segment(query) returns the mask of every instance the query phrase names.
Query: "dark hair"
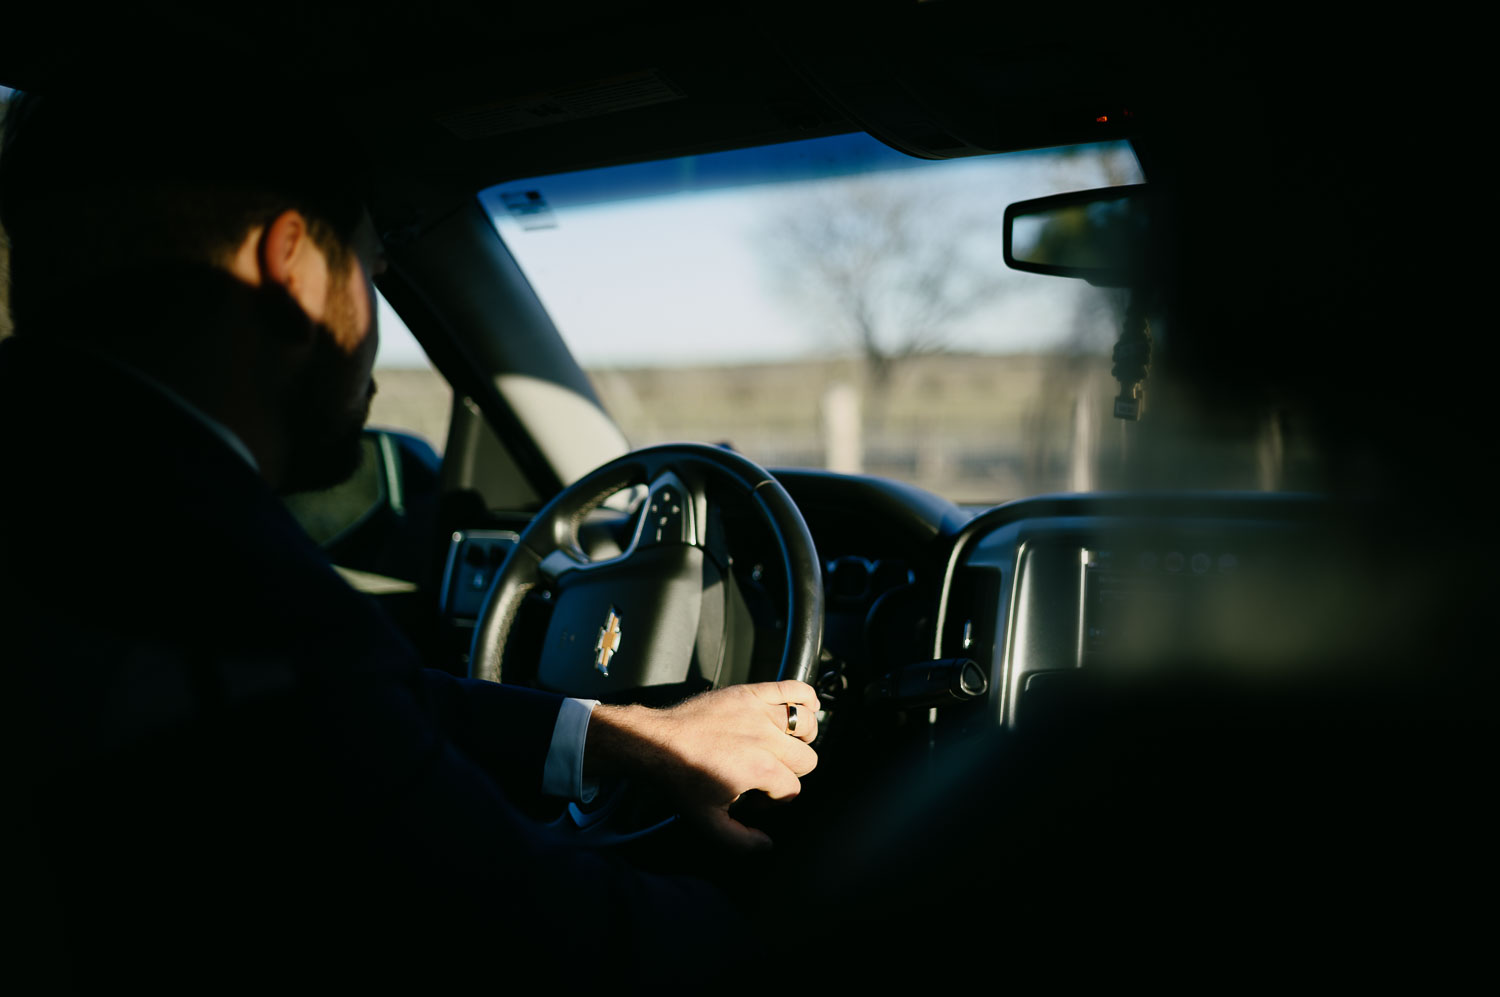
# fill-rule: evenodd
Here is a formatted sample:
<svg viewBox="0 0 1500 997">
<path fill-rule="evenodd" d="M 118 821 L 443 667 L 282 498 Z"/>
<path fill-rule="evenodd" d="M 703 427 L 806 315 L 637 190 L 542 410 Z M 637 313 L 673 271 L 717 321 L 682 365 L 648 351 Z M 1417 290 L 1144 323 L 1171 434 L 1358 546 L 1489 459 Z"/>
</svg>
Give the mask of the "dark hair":
<svg viewBox="0 0 1500 997">
<path fill-rule="evenodd" d="M 155 95 L 139 102 L 104 93 L 18 94 L 7 109 L 0 155 L 0 219 L 11 241 L 10 308 L 19 332 L 43 316 L 52 303 L 85 293 L 103 281 L 131 280 L 163 265 L 221 264 L 251 229 L 292 208 L 307 216 L 311 235 L 336 268 L 346 265 L 362 212 L 357 144 L 327 113 L 293 113 L 245 95 Z"/>
</svg>

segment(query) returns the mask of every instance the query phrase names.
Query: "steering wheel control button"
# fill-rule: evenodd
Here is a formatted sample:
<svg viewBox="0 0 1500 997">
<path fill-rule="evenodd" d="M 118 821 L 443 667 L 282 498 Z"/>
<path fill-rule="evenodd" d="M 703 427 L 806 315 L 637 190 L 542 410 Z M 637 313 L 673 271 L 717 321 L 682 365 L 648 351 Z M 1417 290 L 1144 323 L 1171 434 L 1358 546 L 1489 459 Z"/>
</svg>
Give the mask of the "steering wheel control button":
<svg viewBox="0 0 1500 997">
<path fill-rule="evenodd" d="M 664 490 L 657 503 L 653 503 L 652 509 L 656 514 L 654 518 L 654 541 L 660 543 L 684 539 L 682 518 L 680 512 L 669 512 L 665 510 L 679 508 L 670 505 L 670 493 Z"/>
<path fill-rule="evenodd" d="M 657 544 L 680 544 L 697 545 L 698 541 L 692 514 L 692 504 L 686 500 L 688 491 L 673 472 L 667 471 L 657 478 L 647 499 L 635 540 L 636 547 Z"/>
</svg>

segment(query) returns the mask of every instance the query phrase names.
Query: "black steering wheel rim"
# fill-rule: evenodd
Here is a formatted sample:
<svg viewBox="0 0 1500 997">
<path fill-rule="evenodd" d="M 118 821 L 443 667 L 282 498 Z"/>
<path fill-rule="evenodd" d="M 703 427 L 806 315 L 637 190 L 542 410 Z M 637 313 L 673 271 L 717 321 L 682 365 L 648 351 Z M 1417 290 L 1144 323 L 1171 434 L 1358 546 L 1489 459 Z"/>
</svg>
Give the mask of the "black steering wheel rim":
<svg viewBox="0 0 1500 997">
<path fill-rule="evenodd" d="M 823 608 L 821 566 L 806 523 L 785 489 L 765 470 L 743 456 L 713 445 L 678 443 L 636 450 L 601 466 L 560 492 L 533 518 L 497 574 L 475 629 L 470 658 L 470 676 L 496 682 L 511 676 L 504 655 L 523 601 L 538 586 L 550 587 L 560 572 L 587 571 L 644 557 L 652 535 L 645 532 L 652 502 L 660 489 L 675 487 L 684 490 L 681 503 L 674 502 L 670 523 L 665 508 L 659 522 L 672 533 L 667 542 L 701 547 L 704 538 L 697 533 L 706 522 L 707 495 L 704 477 L 730 484 L 747 495 L 774 537 L 786 583 L 785 638 L 777 677 L 812 683 L 821 647 Z M 589 562 L 579 543 L 579 530 L 586 517 L 610 496 L 639 484 L 650 488 L 635 539 L 622 555 L 603 562 Z M 656 529 L 655 541 L 662 541 L 661 529 Z"/>
</svg>

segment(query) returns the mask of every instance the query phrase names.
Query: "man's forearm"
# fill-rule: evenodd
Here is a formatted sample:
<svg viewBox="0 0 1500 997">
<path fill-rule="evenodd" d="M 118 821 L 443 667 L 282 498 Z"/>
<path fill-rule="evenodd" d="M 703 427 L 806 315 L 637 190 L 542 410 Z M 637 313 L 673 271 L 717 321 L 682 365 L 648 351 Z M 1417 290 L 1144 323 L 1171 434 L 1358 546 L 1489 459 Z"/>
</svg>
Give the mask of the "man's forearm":
<svg viewBox="0 0 1500 997">
<path fill-rule="evenodd" d="M 635 776 L 657 769 L 669 759 L 669 754 L 657 746 L 657 740 L 665 736 L 659 711 L 636 705 L 612 706 L 602 704 L 595 707 L 589 719 L 583 759 L 583 776 L 586 781 Z"/>
</svg>

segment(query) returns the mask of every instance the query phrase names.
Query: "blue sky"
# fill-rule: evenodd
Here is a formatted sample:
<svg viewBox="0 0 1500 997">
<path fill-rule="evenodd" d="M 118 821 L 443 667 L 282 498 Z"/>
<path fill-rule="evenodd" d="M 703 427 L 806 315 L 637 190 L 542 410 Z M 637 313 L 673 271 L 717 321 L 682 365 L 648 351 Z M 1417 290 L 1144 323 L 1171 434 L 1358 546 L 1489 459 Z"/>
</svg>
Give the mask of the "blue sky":
<svg viewBox="0 0 1500 997">
<path fill-rule="evenodd" d="M 1095 293 L 1081 282 L 1008 271 L 1001 258 L 1002 216 L 1008 203 L 1049 193 L 1141 179 L 1134 158 L 1122 144 L 1079 156 L 1035 153 L 934 163 L 907 158 L 864 136 L 839 136 L 831 155 L 845 155 L 841 162 L 804 153 L 824 149 L 830 140 L 794 144 L 777 164 L 758 150 L 504 184 L 481 194 L 482 202 L 564 336 L 584 365 L 640 365 L 772 361 L 848 349 L 827 314 L 812 314 L 805 301 L 789 297 L 773 280 L 776 222 L 816 197 L 835 195 L 852 181 L 873 184 L 931 216 L 931 239 L 946 239 L 950 231 L 965 227 L 976 256 L 991 263 L 1000 290 L 991 302 L 948 329 L 947 345 L 954 350 L 1000 353 L 1053 349 L 1076 334 L 1079 297 Z M 540 195 L 549 209 L 542 228 L 530 216 L 506 209 L 505 194 L 517 201 L 530 190 Z M 784 167 L 795 179 L 771 184 L 765 177 Z"/>
</svg>

